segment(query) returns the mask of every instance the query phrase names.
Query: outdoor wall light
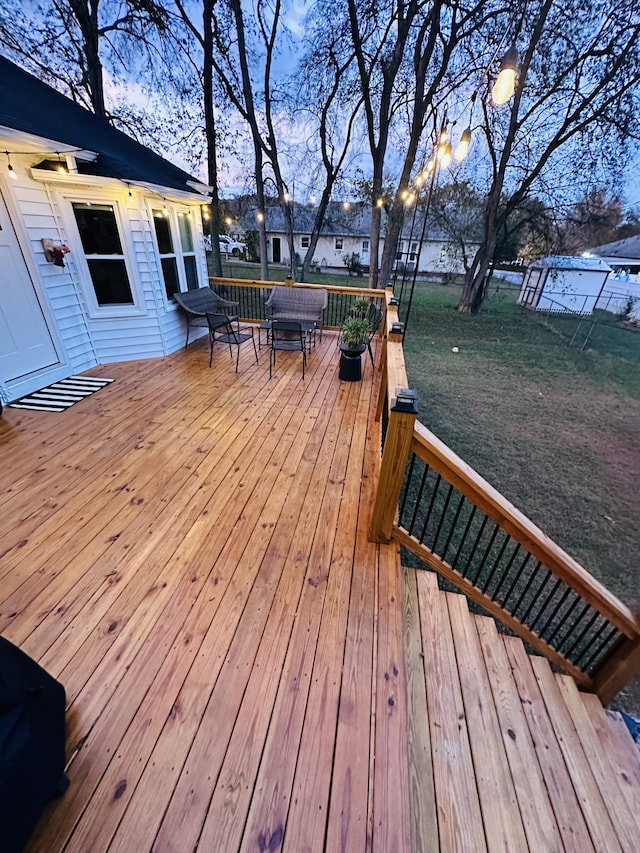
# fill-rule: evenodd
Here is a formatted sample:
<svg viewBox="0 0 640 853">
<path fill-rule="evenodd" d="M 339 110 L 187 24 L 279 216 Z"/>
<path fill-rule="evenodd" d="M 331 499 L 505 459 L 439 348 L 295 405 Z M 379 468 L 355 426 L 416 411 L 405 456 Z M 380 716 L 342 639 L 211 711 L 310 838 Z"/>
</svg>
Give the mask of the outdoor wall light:
<svg viewBox="0 0 640 853">
<path fill-rule="evenodd" d="M 511 46 L 501 61 L 499 73 L 492 90 L 492 96 L 493 102 L 497 105 L 505 104 L 514 93 L 515 89 L 515 76 L 519 60 L 519 55 L 515 46 Z"/>
<path fill-rule="evenodd" d="M 8 160 L 8 164 L 7 169 L 8 169 L 9 177 L 14 180 L 17 180 L 17 175 L 10 161 L 10 155 L 8 151 L 5 151 Z"/>
</svg>

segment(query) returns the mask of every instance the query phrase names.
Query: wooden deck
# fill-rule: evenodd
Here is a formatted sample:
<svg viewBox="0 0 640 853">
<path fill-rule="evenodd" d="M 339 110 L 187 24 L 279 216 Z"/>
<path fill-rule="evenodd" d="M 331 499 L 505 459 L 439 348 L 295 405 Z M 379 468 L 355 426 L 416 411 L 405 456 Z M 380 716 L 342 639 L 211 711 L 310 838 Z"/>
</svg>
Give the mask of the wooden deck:
<svg viewBox="0 0 640 853">
<path fill-rule="evenodd" d="M 464 597 L 439 592 L 433 574 L 400 569 L 396 547 L 371 545 L 366 538 L 380 439 L 374 419 L 377 385 L 367 360 L 362 383 L 340 383 L 335 336 L 327 332 L 310 357 L 303 382 L 298 354 L 281 353 L 271 382 L 265 349 L 257 366 L 245 349 L 237 377 L 227 351 L 218 349 L 211 370 L 204 340 L 165 359 L 106 366 L 91 371 L 116 382 L 60 415 L 6 409 L 0 424 L 1 506 L 0 555 L 0 631 L 60 679 L 66 688 L 70 788 L 45 814 L 30 844 L 31 851 L 305 851 L 395 851 L 640 850 L 640 762 L 625 727 L 540 658 L 529 660 L 519 640 L 499 636 L 490 618 L 470 616 Z"/>
</svg>

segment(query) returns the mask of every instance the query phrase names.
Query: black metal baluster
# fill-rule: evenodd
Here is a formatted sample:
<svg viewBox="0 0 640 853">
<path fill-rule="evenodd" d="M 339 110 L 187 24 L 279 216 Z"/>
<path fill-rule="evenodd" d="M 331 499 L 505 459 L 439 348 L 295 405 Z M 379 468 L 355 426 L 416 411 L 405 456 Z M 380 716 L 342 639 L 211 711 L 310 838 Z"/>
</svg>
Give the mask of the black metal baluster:
<svg viewBox="0 0 640 853">
<path fill-rule="evenodd" d="M 524 586 L 523 590 L 519 597 L 515 606 L 511 611 L 512 614 L 515 615 L 519 609 L 521 604 L 524 599 L 525 595 L 529 592 L 532 584 L 539 570 L 541 565 L 541 561 L 537 561 L 536 565 L 530 573 L 528 581 Z"/>
<path fill-rule="evenodd" d="M 509 574 L 517 556 L 521 550 L 521 544 L 516 542 L 515 547 L 508 564 L 492 596 L 492 601 L 498 601 L 498 595 L 502 586 Z M 508 541 L 512 541 L 509 536 Z"/>
<path fill-rule="evenodd" d="M 437 542 L 441 532 L 444 520 L 446 515 L 453 490 L 453 485 L 449 484 L 449 488 L 446 496 L 443 509 L 437 529 L 434 538 L 432 550 L 436 554 Z"/>
<path fill-rule="evenodd" d="M 530 630 L 533 632 L 538 621 L 545 611 L 548 605 L 552 600 L 562 582 L 561 578 L 557 578 L 556 581 L 551 590 L 548 594 L 544 602 L 539 609 L 537 614 L 529 626 Z"/>
<path fill-rule="evenodd" d="M 600 615 L 597 611 L 595 611 L 585 627 L 576 639 L 575 638 L 568 650 L 565 652 L 561 652 L 566 658 L 571 660 L 571 656 L 574 651 L 591 629 Z M 592 610 L 591 605 L 589 605 L 588 610 Z"/>
<path fill-rule="evenodd" d="M 489 542 L 482 557 L 478 568 L 471 583 L 475 586 L 478 578 L 480 575 L 493 546 L 497 535 L 500 529 L 498 524 L 494 522 L 494 530 L 489 540 Z"/>
<path fill-rule="evenodd" d="M 536 593 L 532 597 L 530 602 L 523 616 L 520 620 L 522 624 L 527 624 L 527 619 L 534 605 L 549 581 L 553 576 L 551 572 L 546 568 L 546 575 L 543 580 Z M 540 561 L 539 561 L 534 572 L 537 574 L 542 565 Z M 514 616 L 518 609 L 520 602 L 514 611 Z M 523 591 L 523 597 L 528 590 Z"/>
<path fill-rule="evenodd" d="M 591 606 L 576 594 L 573 602 L 562 620 L 556 626 L 549 637 L 546 642 L 551 645 L 556 636 L 562 628 L 566 629 L 562 635 L 562 639 L 557 642 L 554 648 L 559 649 L 563 642 L 571 632 L 580 622 Z M 580 604 L 582 604 L 582 612 L 579 617 L 572 622 L 569 619 L 575 609 Z M 568 592 L 572 592 L 571 587 Z"/>
<path fill-rule="evenodd" d="M 479 531 L 477 535 L 464 571 L 463 573 L 463 577 L 467 578 L 467 574 L 472 561 L 475 555 L 476 550 L 483 534 L 489 517 L 485 515 L 481 524 Z"/>
<path fill-rule="evenodd" d="M 441 475 L 438 473 L 433 490 L 431 499 L 427 513 L 419 540 L 422 544 L 425 544 L 425 537 L 428 525 L 434 505 L 441 480 Z"/>
<path fill-rule="evenodd" d="M 465 542 L 475 515 L 476 511 L 475 505 L 472 505 L 471 511 L 465 529 L 464 533 L 455 556 L 454 561 L 451 565 L 455 568 L 457 564 L 461 551 Z"/>
<path fill-rule="evenodd" d="M 408 469 L 406 472 L 404 487 L 400 502 L 399 513 L 399 520 L 402 527 L 402 521 L 407 499 L 409 494 L 416 457 L 415 453 L 411 453 Z M 411 532 L 410 528 L 405 525 L 405 529 Z"/>
<path fill-rule="evenodd" d="M 511 596 L 525 569 L 531 557 L 531 553 L 527 552 L 523 561 L 513 580 L 509 589 L 501 604 L 502 607 L 512 613 L 514 612 L 507 607 L 507 602 L 510 600 Z"/>
<path fill-rule="evenodd" d="M 608 632 L 598 646 L 589 656 L 586 660 L 582 660 L 589 649 L 585 649 L 581 656 L 578 659 L 582 661 L 580 667 L 584 672 L 588 672 L 591 667 L 599 658 L 602 653 L 611 642 L 614 637 L 620 633 L 617 628 L 607 621 L 606 621 L 602 627 L 610 626 Z M 592 641 L 592 643 L 596 641 L 597 637 Z"/>
<path fill-rule="evenodd" d="M 449 531 L 446 542 L 441 558 L 444 561 L 453 535 L 455 531 L 461 511 L 466 499 L 464 495 L 461 494 L 455 514 L 451 525 Z"/>
<path fill-rule="evenodd" d="M 502 561 L 503 556 L 510 539 L 509 535 L 505 533 L 503 542 L 492 569 L 489 573 L 483 585 L 479 588 L 485 595 L 488 587 Z"/>
<path fill-rule="evenodd" d="M 546 631 L 556 618 L 561 609 L 564 605 L 571 592 L 572 592 L 571 587 L 565 585 L 566 587 L 564 592 L 555 608 L 553 609 L 539 632 L 539 636 L 543 638 Z M 571 611 L 571 607 L 564 618 L 566 619 Z M 575 606 L 575 601 L 572 606 Z M 549 643 L 549 640 L 545 641 Z"/>
<path fill-rule="evenodd" d="M 422 476 L 420 480 L 419 492 L 416 498 L 413 514 L 411 520 L 410 532 L 413 533 L 414 527 L 416 523 L 418 513 L 422 501 L 422 497 L 424 492 L 429 471 L 429 466 L 424 462 L 424 468 Z"/>
</svg>

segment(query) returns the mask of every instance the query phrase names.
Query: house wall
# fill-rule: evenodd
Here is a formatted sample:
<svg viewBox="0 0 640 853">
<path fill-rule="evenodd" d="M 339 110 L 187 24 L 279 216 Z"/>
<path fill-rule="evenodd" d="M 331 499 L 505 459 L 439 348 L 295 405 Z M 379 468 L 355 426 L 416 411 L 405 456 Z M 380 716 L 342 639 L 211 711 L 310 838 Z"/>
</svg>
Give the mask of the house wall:
<svg viewBox="0 0 640 853">
<path fill-rule="evenodd" d="M 354 253 L 359 254 L 362 265 L 368 265 L 370 261 L 369 247 L 370 243 L 368 236 L 361 236 L 320 235 L 313 257 L 323 267 L 345 269 L 344 256 L 350 256 Z M 465 270 L 463 256 L 459 247 L 446 241 L 425 241 L 421 248 L 419 258 L 419 272 L 426 272 L 464 274 Z M 415 240 L 403 240 L 399 243 L 397 265 L 405 263 L 411 271 L 415 265 L 415 252 L 409 250 L 415 246 L 416 250 L 419 242 L 419 234 Z M 272 240 L 274 236 L 280 239 L 283 266 L 290 266 L 289 250 L 285 232 L 269 232 L 269 261 L 273 262 L 273 245 Z M 295 234 L 294 239 L 295 248 L 302 261 L 308 248 L 302 245 L 304 235 Z M 471 258 L 477 249 L 477 244 L 471 244 L 466 248 Z M 380 238 L 378 258 L 382 258 L 384 247 L 384 238 Z M 341 241 L 341 248 L 336 248 L 336 241 Z"/>
<path fill-rule="evenodd" d="M 629 313 L 633 316 L 637 316 L 640 311 L 640 276 L 630 275 L 628 279 L 617 277 L 615 271 L 609 274 L 596 305 L 597 309 L 605 310 L 617 314 L 625 314 L 630 307 L 632 309 Z"/>
<path fill-rule="evenodd" d="M 95 365 L 127 360 L 163 356 L 184 345 L 186 329 L 184 320 L 174 301 L 167 300 L 151 211 L 153 205 L 166 205 L 169 209 L 175 241 L 179 239 L 176 222 L 179 213 L 190 213 L 199 285 L 204 287 L 208 280 L 199 203 L 194 200 L 169 202 L 145 189 L 93 178 L 80 185 L 76 176 L 63 176 L 69 180 L 59 180 L 54 172 L 41 179 L 39 172 L 30 173 L 32 158 L 15 155 L 10 158 L 18 180 L 1 179 L 3 192 L 24 260 L 45 315 L 59 358 L 59 365 L 9 383 L 0 375 L 0 397 L 6 402 L 66 376 L 84 371 Z M 133 306 L 98 307 L 71 205 L 73 201 L 111 204 L 116 209 L 125 260 L 135 302 Z M 66 243 L 71 251 L 65 258 L 64 268 L 46 261 L 42 238 L 51 238 L 55 244 Z"/>
</svg>

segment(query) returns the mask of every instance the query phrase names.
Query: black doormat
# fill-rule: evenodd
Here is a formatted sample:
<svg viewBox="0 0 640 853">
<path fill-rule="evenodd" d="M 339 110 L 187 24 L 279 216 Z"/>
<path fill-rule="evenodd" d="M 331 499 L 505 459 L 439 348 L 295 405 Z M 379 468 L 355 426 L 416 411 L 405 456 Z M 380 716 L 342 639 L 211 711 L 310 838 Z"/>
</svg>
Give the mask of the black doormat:
<svg viewBox="0 0 640 853">
<path fill-rule="evenodd" d="M 82 376 L 71 376 L 66 379 L 62 380 L 24 397 L 9 404 L 13 408 L 57 412 L 62 412 L 81 400 L 113 382 L 113 379 Z"/>
</svg>

